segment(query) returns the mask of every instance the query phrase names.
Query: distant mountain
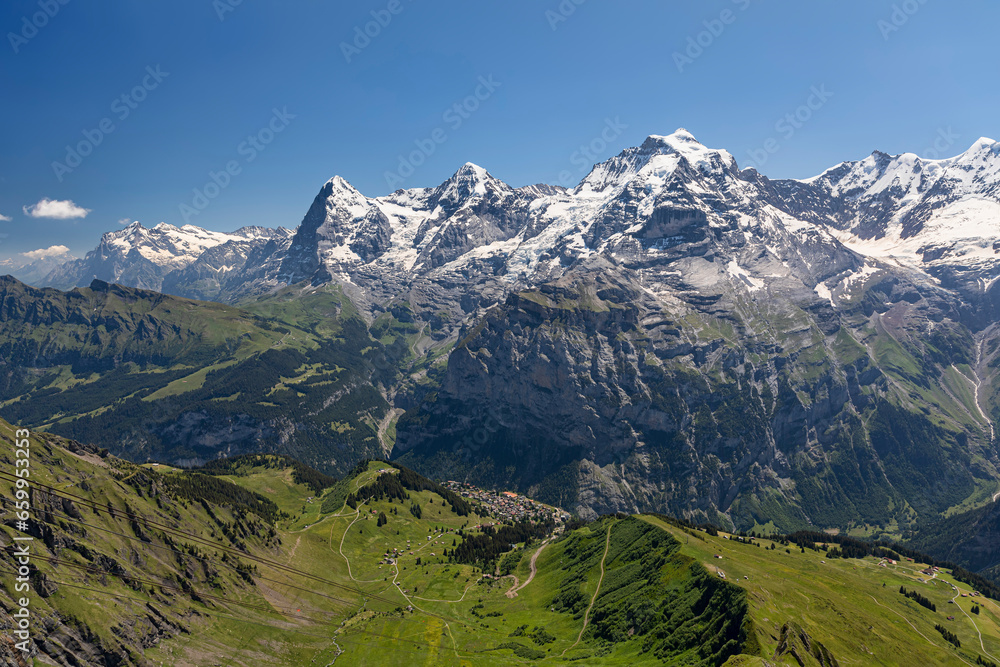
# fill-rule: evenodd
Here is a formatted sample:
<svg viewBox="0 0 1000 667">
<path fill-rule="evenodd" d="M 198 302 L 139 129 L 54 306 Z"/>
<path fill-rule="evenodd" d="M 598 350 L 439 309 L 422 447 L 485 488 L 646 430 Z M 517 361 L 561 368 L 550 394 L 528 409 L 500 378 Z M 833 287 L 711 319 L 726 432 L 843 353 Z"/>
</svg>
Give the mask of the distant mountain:
<svg viewBox="0 0 1000 667">
<path fill-rule="evenodd" d="M 20 258 L 12 258 L 0 261 L 0 275 L 9 274 L 28 284 L 41 284 L 50 273 L 63 265 L 77 259 L 67 250 L 63 252 L 57 252 L 62 248 L 56 248 L 53 255 L 46 251 L 37 251 L 33 253 L 22 254 Z"/>
<path fill-rule="evenodd" d="M 806 180 L 770 180 L 751 169 L 741 171 L 729 152 L 706 148 L 684 129 L 667 136 L 651 136 L 642 144 L 596 166 L 575 189 L 538 185 L 513 188 L 469 162 L 438 187 L 401 190 L 382 197 L 365 197 L 339 175 L 324 184 L 296 231 L 250 227 L 228 234 L 162 224 L 147 230 L 138 223 L 105 235 L 97 249 L 47 276 L 46 284 L 64 289 L 86 285 L 94 278 L 189 297 L 231 302 L 304 281 L 317 285 L 337 281 L 373 317 L 392 299 L 404 299 L 425 315 L 448 313 L 445 322 L 469 322 L 519 288 L 561 277 L 573 264 L 598 252 L 618 259 L 650 250 L 654 240 L 666 253 L 680 237 L 656 236 L 665 230 L 698 232 L 699 215 L 729 229 L 730 246 L 767 251 L 756 259 L 729 257 L 722 271 L 750 285 L 785 290 L 790 276 L 807 290 L 837 300 L 855 281 L 886 265 L 905 268 L 914 279 L 942 285 L 976 301 L 980 312 L 994 312 L 993 280 L 1000 275 L 1000 144 L 981 138 L 966 152 L 952 159 L 926 160 L 909 153 L 893 157 L 877 151 L 863 161 L 844 163 Z M 801 261 L 803 245 L 833 249 L 829 261 L 808 267 Z M 742 235 L 742 246 L 731 246 Z"/>
<path fill-rule="evenodd" d="M 98 247 L 83 258 L 62 265 L 47 275 L 43 284 L 63 289 L 86 286 L 94 279 L 145 289 L 161 290 L 172 294 L 194 298 L 213 298 L 223 292 L 230 276 L 243 274 L 247 260 L 263 248 L 271 255 L 287 245 L 291 232 L 282 228 L 244 227 L 230 233 L 214 232 L 190 225 L 176 227 L 162 222 L 149 229 L 134 221 L 124 229 L 104 234 Z"/>
<path fill-rule="evenodd" d="M 848 247 L 865 256 L 906 266 L 930 275 L 935 281 L 980 301 L 982 324 L 997 319 L 996 298 L 981 299 L 982 294 L 990 294 L 1000 271 L 1000 143 L 982 137 L 964 154 L 948 159 L 928 160 L 909 153 L 893 157 L 877 151 L 863 161 L 844 163 L 806 181 L 774 181 L 771 201 L 784 211 L 815 224 L 830 228 Z"/>
</svg>

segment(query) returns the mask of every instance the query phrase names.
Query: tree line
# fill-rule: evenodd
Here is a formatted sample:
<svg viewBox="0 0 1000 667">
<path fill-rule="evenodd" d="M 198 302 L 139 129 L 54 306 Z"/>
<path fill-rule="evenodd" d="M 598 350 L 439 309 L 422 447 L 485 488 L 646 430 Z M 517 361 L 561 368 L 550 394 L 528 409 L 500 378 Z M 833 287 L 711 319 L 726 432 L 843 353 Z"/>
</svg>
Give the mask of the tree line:
<svg viewBox="0 0 1000 667">
<path fill-rule="evenodd" d="M 463 535 L 463 542 L 449 552 L 451 560 L 461 563 L 479 566 L 483 569 L 489 569 L 506 552 L 511 551 L 511 545 L 542 537 L 553 531 L 554 523 L 550 520 L 537 523 L 525 520 L 509 525 L 503 525 L 498 528 L 487 526 L 483 528 L 481 534 Z"/>
<path fill-rule="evenodd" d="M 953 644 L 957 648 L 961 648 L 961 643 L 958 637 L 953 633 L 943 626 L 938 623 L 935 628 L 943 637 L 947 641 Z"/>
<path fill-rule="evenodd" d="M 405 490 L 418 492 L 427 490 L 439 495 L 450 505 L 454 513 L 460 516 L 469 516 L 473 511 L 473 505 L 466 499 L 408 468 L 393 462 L 377 459 L 363 459 L 350 471 L 345 479 L 349 479 L 365 472 L 371 463 L 375 462 L 395 469 L 399 473 L 383 473 L 372 483 L 348 497 L 348 504 L 354 509 L 360 501 L 370 498 L 380 500 L 385 498 L 405 500 L 410 499 Z M 371 486 L 372 491 L 361 494 Z M 355 504 L 351 504 L 352 496 Z M 387 478 L 393 478 L 390 482 Z"/>
<path fill-rule="evenodd" d="M 902 556 L 935 567 L 950 570 L 955 579 L 969 585 L 984 595 L 995 600 L 1000 600 L 1000 586 L 978 574 L 969 571 L 951 562 L 937 559 L 896 543 L 882 542 L 871 543 L 841 535 L 833 535 L 810 531 L 799 531 L 785 536 L 789 540 L 806 548 L 815 548 L 815 543 L 831 543 L 838 544 L 843 554 L 849 553 L 853 555 L 842 555 L 845 558 L 862 558 L 868 555 L 893 558 L 898 561 Z"/>
<path fill-rule="evenodd" d="M 307 486 L 318 495 L 326 489 L 336 484 L 337 479 L 312 468 L 290 457 L 284 455 L 255 453 L 242 455 L 235 457 L 211 460 L 198 470 L 211 475 L 230 475 L 245 476 L 247 468 L 283 469 L 291 467 L 293 482 Z"/>
<path fill-rule="evenodd" d="M 922 606 L 933 612 L 936 612 L 936 605 L 927 598 L 916 591 L 909 591 L 902 586 L 900 588 L 900 593 L 906 597 L 913 600 Z"/>
</svg>

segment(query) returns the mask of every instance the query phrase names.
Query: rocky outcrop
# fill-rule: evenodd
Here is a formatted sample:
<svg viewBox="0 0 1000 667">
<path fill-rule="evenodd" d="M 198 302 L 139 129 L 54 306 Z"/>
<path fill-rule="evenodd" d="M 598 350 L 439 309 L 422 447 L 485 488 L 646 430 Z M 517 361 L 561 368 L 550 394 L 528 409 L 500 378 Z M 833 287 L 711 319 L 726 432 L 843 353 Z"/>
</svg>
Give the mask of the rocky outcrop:
<svg viewBox="0 0 1000 667">
<path fill-rule="evenodd" d="M 971 340 L 960 325 L 940 323 L 940 347 L 953 346 L 944 357 L 913 334 L 928 312 L 955 312 L 935 291 L 897 279 L 877 285 L 872 301 L 896 294 L 901 303 L 882 314 L 869 310 L 863 298 L 850 308 L 817 308 L 815 300 L 750 303 L 740 300 L 738 287 L 723 288 L 715 302 L 660 301 L 648 292 L 635 272 L 597 257 L 572 269 L 560 280 L 514 294 L 466 333 L 452 354 L 441 387 L 400 421 L 395 456 L 424 472 L 486 484 L 509 485 L 591 517 L 612 512 L 658 511 L 740 527 L 773 521 L 782 528 L 905 521 L 911 510 L 891 511 L 888 507 L 909 507 L 928 517 L 955 505 L 995 472 L 997 463 L 987 432 L 967 419 L 969 406 L 953 396 L 939 404 L 948 426 L 934 424 L 898 388 L 934 387 L 944 366 L 969 358 Z M 900 359 L 877 352 L 888 345 L 900 346 Z M 969 467 L 972 455 L 991 461 L 985 469 Z M 901 375 L 903 357 L 913 359 L 913 374 Z"/>
<path fill-rule="evenodd" d="M 801 667 L 839 667 L 839 663 L 824 645 L 814 639 L 797 624 L 793 623 L 786 623 L 781 629 L 779 643 L 772 658 L 787 663 L 790 657 Z"/>
</svg>

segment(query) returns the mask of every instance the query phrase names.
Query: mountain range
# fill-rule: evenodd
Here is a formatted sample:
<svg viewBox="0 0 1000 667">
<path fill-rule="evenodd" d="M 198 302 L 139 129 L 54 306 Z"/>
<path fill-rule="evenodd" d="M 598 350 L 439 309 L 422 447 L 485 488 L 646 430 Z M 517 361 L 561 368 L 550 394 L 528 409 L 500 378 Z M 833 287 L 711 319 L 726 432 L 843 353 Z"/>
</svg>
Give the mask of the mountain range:
<svg viewBox="0 0 1000 667">
<path fill-rule="evenodd" d="M 842 246 L 867 259 L 901 266 L 976 294 L 990 291 L 999 254 L 1000 144 L 984 138 L 956 158 L 928 160 L 909 153 L 893 157 L 877 151 L 862 161 L 842 163 L 811 179 L 771 181 L 752 169 L 740 170 L 729 152 L 705 148 L 683 129 L 669 136 L 650 136 L 644 143 L 598 165 L 573 189 L 543 185 L 512 188 L 469 162 L 439 187 L 400 190 L 383 197 L 367 198 L 338 175 L 324 185 L 296 231 L 248 226 L 227 234 L 187 225 L 179 228 L 162 222 L 149 230 L 138 223 L 104 235 L 99 246 L 82 260 L 70 261 L 37 283 L 62 289 L 86 285 L 97 279 L 189 297 L 206 296 L 198 285 L 211 271 L 220 285 L 212 300 L 231 301 L 281 285 L 303 282 L 355 281 L 376 297 L 396 297 L 428 282 L 447 287 L 449 277 L 489 274 L 511 284 L 538 284 L 561 274 L 572 263 L 598 253 L 624 258 L 637 248 L 671 245 L 649 221 L 680 212 L 715 214 L 714 227 L 736 223 L 737 230 L 777 235 L 782 244 L 765 247 L 774 258 L 783 255 L 793 236 L 815 237 L 835 250 Z M 750 271 L 749 276 L 766 283 L 785 276 Z M 379 288 L 366 283 L 387 282 L 391 271 L 397 279 Z M 697 201 L 707 207 L 684 208 Z M 252 252 L 256 263 L 245 263 Z"/>
<path fill-rule="evenodd" d="M 193 385 L 232 360 L 239 333 L 194 368 L 165 352 L 155 363 L 178 374 L 170 391 L 151 383 L 145 396 L 121 389 L 118 404 L 83 414 L 60 410 L 55 397 L 95 381 L 83 371 L 98 349 L 77 332 L 76 362 L 36 353 L 7 362 L 0 414 L 12 420 L 22 412 L 65 435 L 79 437 L 83 426 L 112 451 L 179 461 L 295 444 L 300 429 L 313 433 L 306 461 L 329 472 L 343 472 L 353 459 L 378 448 L 425 474 L 523 490 L 589 517 L 616 511 L 661 511 L 731 527 L 857 527 L 899 534 L 949 513 L 983 506 L 1000 487 L 1000 462 L 995 449 L 998 278 L 1000 266 L 1000 144 L 982 138 L 959 157 L 937 161 L 878 152 L 804 180 L 771 180 L 683 131 L 653 137 L 594 167 L 579 185 L 511 187 L 470 162 L 441 185 L 366 198 L 340 176 L 325 183 L 296 230 L 245 228 L 231 234 L 161 224 L 149 230 L 138 224 L 105 235 L 97 249 L 51 273 L 44 282 L 79 295 L 109 284 L 231 304 L 295 339 L 302 355 L 273 366 L 275 350 L 251 349 L 238 362 L 272 367 L 248 406 L 238 402 L 220 419 L 218 391 L 196 398 L 178 383 L 186 370 Z M 345 354 L 365 359 L 345 387 L 371 389 L 364 402 L 370 433 L 346 440 L 342 434 L 363 426 L 306 409 L 293 418 L 266 412 L 313 391 L 318 404 L 336 405 L 345 395 L 324 385 L 344 368 Z M 42 310 L 50 328 L 38 349 L 61 345 L 72 318 L 52 291 L 25 296 L 24 287 L 7 282 L 0 306 L 17 293 L 32 306 L 0 309 L 9 346 L 27 335 Z M 333 357 L 321 355 L 323 308 L 351 323 L 346 348 Z M 103 433 L 101 424 L 123 424 L 124 403 L 158 404 L 169 395 L 170 410 Z M 200 428 L 197 451 L 183 448 L 183 437 L 143 441 L 143 429 L 170 435 L 167 421 Z M 118 361 L 122 344 L 101 339 L 100 355 Z M 45 410 L 28 409 L 26 389 L 48 396 Z M 119 297 L 132 304 L 162 297 L 134 290 Z M 164 342 L 179 334 L 165 326 L 158 335 Z M 318 362 L 326 379 L 309 379 Z"/>
</svg>

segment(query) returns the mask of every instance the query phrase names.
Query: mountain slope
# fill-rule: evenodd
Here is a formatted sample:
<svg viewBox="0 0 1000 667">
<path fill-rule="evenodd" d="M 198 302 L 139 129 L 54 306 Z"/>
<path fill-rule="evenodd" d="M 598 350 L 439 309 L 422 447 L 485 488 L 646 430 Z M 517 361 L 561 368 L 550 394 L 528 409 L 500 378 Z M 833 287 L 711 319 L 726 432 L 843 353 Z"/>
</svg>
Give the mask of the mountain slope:
<svg viewBox="0 0 1000 667">
<path fill-rule="evenodd" d="M 0 273 L 13 275 L 23 282 L 30 284 L 42 284 L 48 275 L 62 266 L 77 259 L 68 251 L 57 254 L 48 254 L 48 251 L 42 250 L 44 256 L 34 259 L 28 256 L 36 253 L 21 254 L 24 259 L 13 258 L 0 261 Z"/>
<path fill-rule="evenodd" d="M 383 462 L 365 462 L 337 483 L 283 458 L 261 455 L 246 456 L 200 472 L 130 464 L 86 445 L 38 433 L 31 436 L 31 657 L 45 663 L 103 665 L 303 664 L 342 661 L 357 665 L 438 664 L 506 665 L 543 659 L 554 664 L 837 665 L 860 659 L 888 665 L 975 664 L 1000 652 L 1000 608 L 994 600 L 975 596 L 945 568 L 928 578 L 920 562 L 835 557 L 833 545 L 800 538 L 749 538 L 696 527 L 658 515 L 605 517 L 591 524 L 572 523 L 541 539 L 529 536 L 491 556 L 479 547 L 500 534 L 476 505 L 467 508 L 435 484 L 406 469 Z M 9 520 L 0 526 L 0 570 L 14 567 L 13 538 L 21 534 Z M 0 421 L 0 463 L 13 470 L 15 429 Z M 6 631 L 15 610 L 11 577 L 0 589 L 1 624 Z M 7 664 L 20 665 L 21 653 L 4 641 L 0 650 Z M 14 477 L 0 471 L 6 504 Z M 935 626 L 943 627 L 962 647 L 950 645 Z"/>
<path fill-rule="evenodd" d="M 681 131 L 671 137 L 656 137 L 597 167 L 572 194 L 589 203 L 573 227 L 563 226 L 566 248 L 595 248 L 591 255 L 573 260 L 554 280 L 515 292 L 466 333 L 451 358 L 441 387 L 401 421 L 395 454 L 420 470 L 518 486 L 592 516 L 607 511 L 640 511 L 666 507 L 673 513 L 744 527 L 772 521 L 784 529 L 813 525 L 844 528 L 871 526 L 892 532 L 962 504 L 982 503 L 996 485 L 998 460 L 993 445 L 994 367 L 995 329 L 981 330 L 969 295 L 948 288 L 919 267 L 864 255 L 838 241 L 840 230 L 793 217 L 774 203 L 773 185 L 738 169 L 727 152 L 707 150 Z M 555 219 L 570 221 L 580 208 L 555 213 Z"/>
<path fill-rule="evenodd" d="M 153 459 L 190 464 L 251 451 L 268 450 L 291 454 L 326 470 L 347 470 L 360 458 L 384 453 L 376 428 L 390 408 L 376 386 L 379 375 L 394 376 L 384 359 L 384 346 L 370 337 L 367 328 L 338 289 L 323 290 L 311 297 L 319 320 L 304 322 L 304 329 L 224 305 L 193 301 L 94 281 L 93 286 L 62 293 L 52 289 L 36 290 L 8 278 L 0 279 L 0 414 L 23 425 L 95 443 L 138 461 Z"/>
<path fill-rule="evenodd" d="M 436 474 L 515 486 L 590 516 L 604 512 L 667 510 L 678 515 L 743 527 L 773 522 L 785 531 L 810 525 L 845 528 L 868 525 L 889 529 L 932 516 L 996 488 L 996 462 L 989 432 L 968 391 L 967 378 L 950 365 L 954 354 L 972 364 L 973 338 L 959 325 L 941 323 L 932 343 L 910 337 L 908 320 L 923 320 L 924 299 L 877 314 L 871 304 L 887 301 L 898 288 L 889 280 L 845 312 L 775 301 L 760 302 L 729 292 L 735 306 L 663 304 L 622 267 L 594 261 L 558 281 L 514 295 L 467 335 L 451 355 L 440 388 L 400 421 L 394 455 L 413 467 Z M 930 418 L 921 411 L 927 405 L 936 411 Z"/>
<path fill-rule="evenodd" d="M 355 664 L 402 664 L 422 654 L 439 664 L 460 664 L 466 656 L 478 655 L 477 664 L 508 664 L 513 656 L 535 651 L 514 638 L 514 627 L 490 630 L 480 621 L 497 615 L 479 610 L 506 601 L 504 581 L 481 576 L 472 564 L 441 557 L 439 544 L 488 539 L 492 528 L 479 529 L 485 518 L 453 504 L 462 502 L 416 474 L 378 462 L 358 467 L 343 483 L 364 501 L 343 501 L 332 511 L 313 501 L 333 480 L 268 456 L 245 457 L 223 468 L 194 473 L 129 464 L 85 445 L 50 437 L 32 437 L 30 447 L 35 460 L 32 500 L 32 571 L 33 657 L 58 664 L 112 665 L 203 664 L 223 659 L 258 664 L 299 664 L 322 657 L 331 662 L 341 655 Z M 740 650 L 740 641 L 714 643 L 718 619 L 734 625 L 720 635 L 745 636 L 746 597 L 734 586 L 713 579 L 678 552 L 679 542 L 635 520 L 608 527 L 607 571 L 621 579 L 637 576 L 621 568 L 654 558 L 676 588 L 668 592 L 643 588 L 649 605 L 673 596 L 677 609 L 694 609 L 707 594 L 708 608 L 678 616 L 655 637 L 642 628 L 632 643 L 617 637 L 626 654 L 633 654 L 645 637 L 643 652 L 694 657 L 690 664 L 712 664 Z M 571 591 L 585 585 L 595 550 L 585 546 L 605 530 L 594 527 L 551 549 L 576 554 L 578 562 L 540 574 L 536 587 L 556 585 L 567 605 L 578 606 Z M 520 604 L 509 620 L 532 619 L 552 631 L 525 636 L 569 650 L 594 652 L 595 639 L 573 643 L 576 631 L 571 609 L 549 612 L 542 601 Z M 2 568 L 12 568 L 12 525 L 0 527 Z M 382 542 L 406 545 L 418 555 L 402 554 L 386 567 Z M 471 598 L 458 607 L 439 599 L 476 587 L 480 604 Z M 0 422 L 4 444 L 12 443 L 14 430 Z M 5 586 L 0 601 L 11 612 L 15 603 Z M 423 519 L 398 507 L 424 506 Z M 405 497 L 378 495 L 381 489 L 399 488 Z M 392 581 L 375 576 L 381 567 L 393 570 Z M 383 624 L 399 624 L 396 634 L 378 629 Z M 7 446 L 0 456 L 9 465 L 14 454 Z M 610 628 L 609 622 L 595 615 L 595 627 Z M 0 483 L 7 487 L 13 478 L 3 474 Z M 294 478 L 301 472 L 312 487 Z"/>
</svg>

